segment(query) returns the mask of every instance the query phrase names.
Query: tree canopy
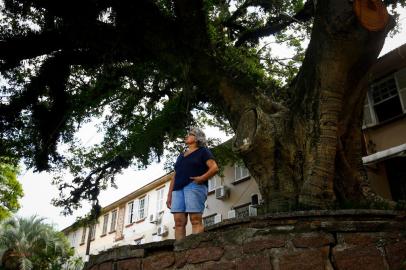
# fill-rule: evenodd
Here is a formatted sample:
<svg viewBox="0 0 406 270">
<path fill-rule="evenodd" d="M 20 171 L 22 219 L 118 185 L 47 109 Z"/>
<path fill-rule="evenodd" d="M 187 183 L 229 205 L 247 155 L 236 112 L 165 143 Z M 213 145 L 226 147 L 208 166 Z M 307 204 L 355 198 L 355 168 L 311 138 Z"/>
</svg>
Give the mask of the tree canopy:
<svg viewBox="0 0 406 270">
<path fill-rule="evenodd" d="M 198 1 L 176 0 L 80 0 L 28 0 L 5 0 L 0 20 L 0 70 L 3 82 L 0 109 L 0 155 L 23 159 L 30 166 L 40 171 L 68 168 L 75 177 L 72 182 L 56 181 L 64 193 L 56 203 L 70 213 L 84 199 L 97 202 L 99 191 L 114 183 L 114 175 L 132 164 L 144 166 L 163 155 L 166 146 L 185 134 L 187 126 L 197 123 L 198 115 L 209 115 L 218 125 L 237 134 L 233 148 L 243 159 L 260 183 L 277 183 L 272 179 L 282 179 L 307 184 L 307 175 L 317 175 L 332 190 L 332 176 L 323 176 L 316 160 L 334 160 L 336 150 L 326 159 L 322 150 L 325 127 L 337 124 L 336 120 L 323 120 L 323 111 L 333 108 L 311 102 L 323 98 L 332 99 L 326 93 L 332 93 L 327 77 L 336 76 L 336 84 L 354 93 L 350 85 L 357 86 L 359 80 L 377 57 L 386 35 L 393 26 L 395 12 L 390 24 L 382 31 L 371 34 L 360 26 L 353 12 L 350 1 L 278 0 L 216 0 Z M 105 135 L 101 143 L 93 147 L 81 147 L 74 135 L 78 128 L 94 117 L 104 117 L 102 129 Z M 268 147 L 258 144 L 268 156 L 256 159 L 247 152 L 255 149 L 249 141 L 254 137 L 268 143 Z M 274 141 L 278 137 L 288 138 L 291 127 L 295 127 L 297 138 L 319 136 L 306 142 Z M 292 47 L 293 56 L 275 55 L 276 42 Z M 404 0 L 384 0 L 384 4 L 391 7 L 393 13 L 398 5 L 406 5 Z M 266 197 L 270 194 L 264 189 L 281 190 L 281 184 L 270 184 L 260 192 Z M 336 74 L 328 75 L 334 69 L 321 69 L 328 64 L 337 63 L 337 58 L 344 63 L 335 67 Z M 297 198 L 302 189 L 299 184 L 288 184 Z M 56 147 L 62 143 L 69 144 L 69 150 L 63 153 Z M 290 161 L 277 167 L 278 156 Z M 301 46 L 304 39 L 310 43 L 306 50 Z M 353 106 L 366 95 L 361 94 L 354 100 Z M 361 118 L 361 112 L 354 110 L 355 120 Z M 319 198 L 333 198 L 320 191 Z M 346 78 L 338 77 L 339 72 L 350 75 Z M 292 115 L 284 120 L 278 123 L 288 112 Z M 258 123 L 248 131 L 249 123 Z"/>
<path fill-rule="evenodd" d="M 9 159 L 2 157 L 4 158 L 0 158 L 0 221 L 11 215 L 12 213 L 17 211 L 20 207 L 19 200 L 23 195 L 23 190 L 21 184 L 17 181 L 18 167 L 8 160 Z"/>
</svg>

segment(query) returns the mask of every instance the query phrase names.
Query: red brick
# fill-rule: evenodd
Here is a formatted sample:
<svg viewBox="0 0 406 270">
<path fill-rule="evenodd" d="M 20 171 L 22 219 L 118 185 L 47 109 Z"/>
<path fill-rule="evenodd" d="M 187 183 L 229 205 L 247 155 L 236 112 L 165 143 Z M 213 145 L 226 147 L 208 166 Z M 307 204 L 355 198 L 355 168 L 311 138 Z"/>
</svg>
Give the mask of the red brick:
<svg viewBox="0 0 406 270">
<path fill-rule="evenodd" d="M 339 235 L 340 240 L 344 242 L 344 243 L 348 245 L 363 246 L 374 245 L 379 241 L 381 237 L 378 234 L 374 233 L 344 233 Z"/>
<path fill-rule="evenodd" d="M 389 244 L 385 247 L 387 258 L 390 268 L 391 269 L 399 269 L 406 270 L 406 241 L 402 241 L 404 242 L 400 242 Z"/>
<path fill-rule="evenodd" d="M 143 260 L 143 267 L 144 269 L 153 270 L 157 270 L 164 269 L 173 265 L 175 262 L 174 254 L 171 252 L 164 252 L 156 255 L 153 255 L 148 257 Z"/>
<path fill-rule="evenodd" d="M 238 258 L 242 256 L 242 247 L 239 245 L 228 245 L 224 247 L 224 251 L 225 251 L 223 258 L 227 260 L 232 260 L 236 258 Z"/>
<path fill-rule="evenodd" d="M 328 258 L 328 249 L 308 249 L 294 252 L 290 252 L 280 256 L 279 261 L 279 270 L 294 270 L 298 269 L 303 270 L 325 270 L 325 262 Z"/>
<path fill-rule="evenodd" d="M 334 243 L 334 239 L 332 235 L 328 234 L 315 233 L 312 233 L 308 234 L 304 234 L 296 237 L 292 239 L 292 241 L 295 247 L 299 247 L 302 248 L 307 247 L 311 247 L 316 248 L 326 246 L 332 243 Z"/>
<path fill-rule="evenodd" d="M 224 261 L 226 262 L 207 262 L 203 264 L 201 269 L 204 270 L 235 270 L 236 268 L 236 266 L 234 262 L 228 261 Z"/>
<path fill-rule="evenodd" d="M 99 265 L 99 270 L 112 270 L 112 262 L 105 262 L 107 263 L 103 263 Z"/>
<path fill-rule="evenodd" d="M 260 236 L 262 237 L 255 237 L 244 243 L 243 248 L 244 253 L 255 253 L 261 251 L 265 249 L 276 248 L 284 247 L 286 242 L 285 237 L 283 236 L 272 236 L 266 237 Z"/>
<path fill-rule="evenodd" d="M 192 263 L 198 263 L 208 261 L 214 261 L 218 260 L 222 257 L 224 253 L 224 249 L 220 247 L 209 247 L 205 248 L 200 248 L 192 249 L 187 251 L 187 262 Z"/>
<path fill-rule="evenodd" d="M 236 260 L 236 262 L 237 270 L 272 270 L 272 266 L 271 264 L 270 257 L 265 255 L 253 255 L 249 256 L 245 256 Z"/>
<path fill-rule="evenodd" d="M 181 251 L 183 252 L 176 252 L 175 255 L 175 267 L 178 268 L 182 268 L 187 262 L 187 256 L 185 251 Z"/>
<path fill-rule="evenodd" d="M 117 265 L 117 270 L 141 270 L 141 259 L 126 259 L 128 260 L 123 260 L 118 262 Z"/>
<path fill-rule="evenodd" d="M 358 247 L 343 249 L 345 250 L 339 250 L 336 248 L 333 249 L 333 258 L 335 262 L 337 269 L 356 270 L 362 269 L 375 270 L 379 270 L 386 269 L 384 263 L 384 258 L 377 248 L 373 246 L 362 247 L 358 246 Z"/>
</svg>

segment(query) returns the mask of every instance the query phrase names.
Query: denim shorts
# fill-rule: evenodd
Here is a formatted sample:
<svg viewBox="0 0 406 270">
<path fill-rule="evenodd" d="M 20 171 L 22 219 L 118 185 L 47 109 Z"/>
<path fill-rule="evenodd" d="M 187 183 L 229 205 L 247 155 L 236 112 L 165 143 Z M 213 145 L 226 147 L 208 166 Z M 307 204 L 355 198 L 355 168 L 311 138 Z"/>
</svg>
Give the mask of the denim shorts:
<svg viewBox="0 0 406 270">
<path fill-rule="evenodd" d="M 179 190 L 172 191 L 172 195 L 171 210 L 172 213 L 203 213 L 205 206 L 205 202 L 207 198 L 207 194 L 208 190 L 206 185 L 202 184 L 196 184 L 195 182 L 191 182 L 186 186 Z"/>
</svg>

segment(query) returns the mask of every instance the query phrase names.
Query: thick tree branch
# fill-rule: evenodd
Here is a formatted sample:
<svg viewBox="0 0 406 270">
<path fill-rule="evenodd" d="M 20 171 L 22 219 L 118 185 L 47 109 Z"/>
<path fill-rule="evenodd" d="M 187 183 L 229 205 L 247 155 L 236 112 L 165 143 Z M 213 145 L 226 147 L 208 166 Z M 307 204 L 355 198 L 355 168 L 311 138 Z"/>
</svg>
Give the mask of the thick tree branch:
<svg viewBox="0 0 406 270">
<path fill-rule="evenodd" d="M 39 33 L 30 33 L 24 36 L 17 36 L 0 41 L 0 71 L 9 69 L 19 65 L 20 60 L 28 59 L 44 55 L 50 54 L 56 51 L 62 50 L 68 53 L 71 51 L 86 52 L 90 52 L 100 57 L 101 53 L 108 54 L 113 54 L 112 49 L 116 44 L 118 37 L 116 30 L 110 25 L 98 22 L 90 25 L 80 26 L 75 26 L 72 28 L 65 28 L 46 31 Z M 115 51 L 114 55 L 119 55 Z"/>
<path fill-rule="evenodd" d="M 38 10 L 46 10 L 56 16 L 60 18 L 71 20 L 81 20 L 85 19 L 89 21 L 96 19 L 100 12 L 105 9 L 111 4 L 111 0 L 61 0 L 57 1 L 47 0 L 4 0 L 6 9 L 15 11 L 18 10 L 23 14 L 28 11 L 29 11 L 32 6 Z"/>
<path fill-rule="evenodd" d="M 236 42 L 236 46 L 240 46 L 246 42 L 258 42 L 258 39 L 262 37 L 272 35 L 277 33 L 285 29 L 293 23 L 298 22 L 305 22 L 309 20 L 313 17 L 313 13 L 314 9 L 312 0 L 308 0 L 305 4 L 302 10 L 298 12 L 293 16 L 289 16 L 285 14 L 281 14 L 280 16 L 276 17 L 272 17 L 264 26 L 248 30 L 241 35 Z"/>
<path fill-rule="evenodd" d="M 4 40 L 0 40 L 0 58 L 2 62 L 0 66 L 0 70 L 6 70 L 15 66 L 22 60 L 36 57 L 42 55 L 49 54 L 60 48 L 64 45 L 64 40 L 63 36 L 59 33 L 55 31 L 48 31 L 40 34 L 36 33 L 31 33 L 24 36 L 19 36 Z"/>
<path fill-rule="evenodd" d="M 249 7 L 253 5 L 255 1 L 250 0 L 246 0 L 243 4 L 239 6 L 236 10 L 224 23 L 225 26 L 230 26 L 235 25 L 236 20 L 240 17 L 246 13 L 248 7 Z"/>
</svg>

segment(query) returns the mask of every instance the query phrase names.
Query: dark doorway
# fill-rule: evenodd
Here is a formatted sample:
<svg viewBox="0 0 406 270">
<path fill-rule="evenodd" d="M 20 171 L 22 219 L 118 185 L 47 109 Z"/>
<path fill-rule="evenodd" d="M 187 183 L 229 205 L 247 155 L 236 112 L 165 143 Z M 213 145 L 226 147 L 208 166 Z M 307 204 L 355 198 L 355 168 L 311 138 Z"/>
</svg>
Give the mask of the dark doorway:
<svg viewBox="0 0 406 270">
<path fill-rule="evenodd" d="M 397 201 L 402 200 L 406 200 L 406 157 L 396 157 L 385 161 L 386 170 L 389 184 L 393 200 Z"/>
</svg>

